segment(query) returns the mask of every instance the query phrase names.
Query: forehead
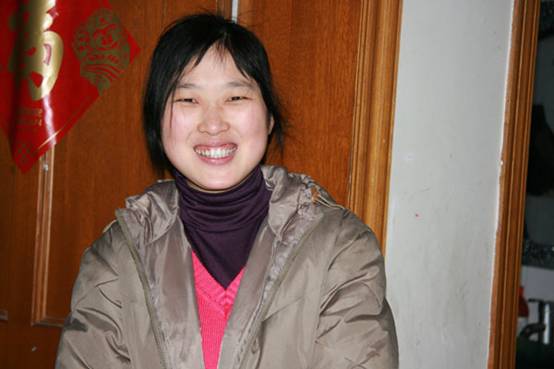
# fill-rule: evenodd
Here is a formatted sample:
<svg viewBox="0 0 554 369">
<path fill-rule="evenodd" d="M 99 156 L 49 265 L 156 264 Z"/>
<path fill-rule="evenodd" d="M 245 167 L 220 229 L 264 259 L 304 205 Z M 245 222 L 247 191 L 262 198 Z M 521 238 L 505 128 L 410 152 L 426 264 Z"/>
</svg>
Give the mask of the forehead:
<svg viewBox="0 0 554 369">
<path fill-rule="evenodd" d="M 225 49 L 220 47 L 212 46 L 206 52 L 200 59 L 194 58 L 186 65 L 181 74 L 179 79 L 180 83 L 185 82 L 198 81 L 202 82 L 218 81 L 226 83 L 233 80 L 240 81 L 246 81 L 251 82 L 252 78 L 240 71 L 230 53 Z"/>
</svg>

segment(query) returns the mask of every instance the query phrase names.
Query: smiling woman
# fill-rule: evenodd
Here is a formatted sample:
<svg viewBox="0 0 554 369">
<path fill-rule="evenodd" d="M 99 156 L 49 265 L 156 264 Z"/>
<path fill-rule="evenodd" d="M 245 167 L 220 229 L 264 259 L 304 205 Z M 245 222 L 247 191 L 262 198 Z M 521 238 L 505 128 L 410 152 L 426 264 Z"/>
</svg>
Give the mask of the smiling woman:
<svg viewBox="0 0 554 369">
<path fill-rule="evenodd" d="M 60 342 L 57 364 L 59 368 L 326 368 L 398 368 L 398 357 L 394 322 L 386 299 L 383 259 L 373 232 L 348 210 L 335 203 L 325 190 L 306 175 L 289 173 L 285 168 L 262 165 L 270 137 L 282 137 L 283 123 L 264 47 L 252 32 L 217 15 L 201 14 L 181 19 L 169 27 L 161 37 L 154 52 L 144 100 L 144 126 L 153 163 L 160 169 L 169 169 L 176 179 L 159 183 L 127 201 L 127 207 L 117 211 L 117 218 L 84 255 L 73 293 L 71 308 Z"/>
</svg>

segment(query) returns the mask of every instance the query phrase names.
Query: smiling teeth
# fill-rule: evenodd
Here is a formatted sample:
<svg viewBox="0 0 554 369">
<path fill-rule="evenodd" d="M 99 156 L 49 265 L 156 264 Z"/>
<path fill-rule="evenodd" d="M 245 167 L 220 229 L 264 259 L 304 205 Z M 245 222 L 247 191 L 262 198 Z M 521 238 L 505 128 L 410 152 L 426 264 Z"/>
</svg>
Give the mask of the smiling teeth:
<svg viewBox="0 0 554 369">
<path fill-rule="evenodd" d="M 213 148 L 211 149 L 196 149 L 195 152 L 200 155 L 204 157 L 217 159 L 220 158 L 226 157 L 228 156 L 236 150 L 236 148 Z"/>
</svg>

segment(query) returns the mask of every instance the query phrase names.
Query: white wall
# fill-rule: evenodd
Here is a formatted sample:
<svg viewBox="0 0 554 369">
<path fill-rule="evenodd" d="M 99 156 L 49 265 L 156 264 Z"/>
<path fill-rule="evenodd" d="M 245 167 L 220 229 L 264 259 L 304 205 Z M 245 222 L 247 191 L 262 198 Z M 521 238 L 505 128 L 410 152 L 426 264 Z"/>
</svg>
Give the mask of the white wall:
<svg viewBox="0 0 554 369">
<path fill-rule="evenodd" d="M 389 299 L 395 314 L 400 348 L 400 364 L 402 369 L 471 369 L 487 368 L 493 260 L 498 208 L 500 161 L 506 81 L 513 0 L 425 0 L 404 0 L 400 48 L 389 209 L 386 265 L 387 269 Z"/>
</svg>

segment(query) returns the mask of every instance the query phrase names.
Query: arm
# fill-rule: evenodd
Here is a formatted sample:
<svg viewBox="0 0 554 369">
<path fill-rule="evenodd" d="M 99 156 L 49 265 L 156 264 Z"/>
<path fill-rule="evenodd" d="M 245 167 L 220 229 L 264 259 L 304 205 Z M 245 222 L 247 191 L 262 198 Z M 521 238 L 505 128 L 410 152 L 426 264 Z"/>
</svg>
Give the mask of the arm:
<svg viewBox="0 0 554 369">
<path fill-rule="evenodd" d="M 113 253 L 110 243 L 111 238 L 108 232 L 90 248 L 84 253 L 79 273 L 72 293 L 71 311 L 66 320 L 59 345 L 56 364 L 57 369 L 97 368 L 126 369 L 131 367 L 130 362 L 121 327 L 121 302 L 119 298 L 118 276 L 114 266 L 110 264 L 110 257 Z"/>
<path fill-rule="evenodd" d="M 383 260 L 375 236 L 368 230 L 354 237 L 343 246 L 339 246 L 331 262 L 324 288 L 314 353 L 311 367 L 319 369 L 359 368 L 376 369 L 398 369 L 398 352 L 395 329 L 392 315 L 385 298 L 385 278 Z"/>
</svg>

